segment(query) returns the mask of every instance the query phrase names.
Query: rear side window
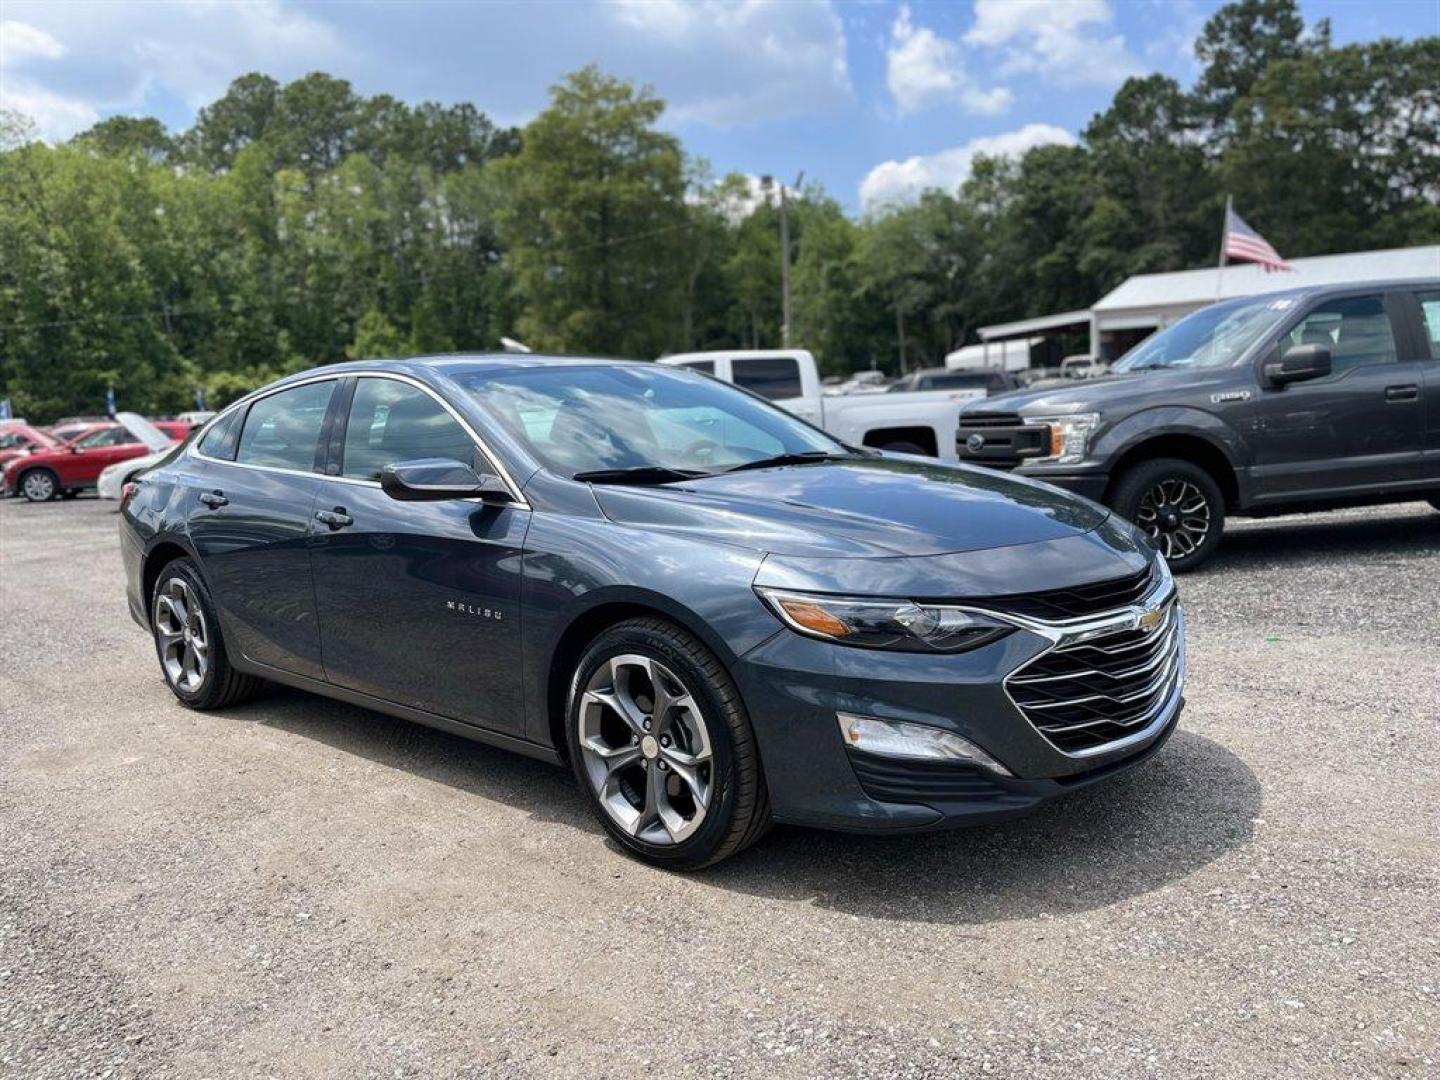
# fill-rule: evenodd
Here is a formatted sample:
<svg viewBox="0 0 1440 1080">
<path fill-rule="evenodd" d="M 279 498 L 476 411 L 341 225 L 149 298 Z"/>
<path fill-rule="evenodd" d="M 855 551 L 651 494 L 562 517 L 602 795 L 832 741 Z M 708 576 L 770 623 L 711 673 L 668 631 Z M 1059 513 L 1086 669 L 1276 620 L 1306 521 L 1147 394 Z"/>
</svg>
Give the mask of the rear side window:
<svg viewBox="0 0 1440 1080">
<path fill-rule="evenodd" d="M 799 365 L 795 357 L 766 357 L 762 358 L 737 358 L 732 361 L 733 380 L 735 384 L 770 400 L 776 400 L 800 397 L 802 393 Z"/>
<path fill-rule="evenodd" d="M 1354 367 L 1395 361 L 1398 356 L 1390 320 L 1380 295 L 1338 299 L 1323 303 L 1304 317 L 1288 336 L 1288 345 L 1318 344 L 1328 347 L 1331 351 L 1333 372 L 1337 374 Z"/>
<path fill-rule="evenodd" d="M 357 383 L 346 428 L 341 475 L 348 478 L 378 480 L 383 466 L 397 462 L 426 458 L 447 458 L 474 465 L 475 444 L 468 434 L 449 412 L 427 393 L 411 385 L 391 379 L 363 378 Z"/>
<path fill-rule="evenodd" d="M 306 384 L 272 394 L 253 403 L 245 419 L 235 458 L 237 463 L 282 468 L 308 472 L 314 470 L 317 447 L 334 384 L 332 380 Z"/>
<path fill-rule="evenodd" d="M 703 361 L 694 361 L 685 363 L 678 365 L 688 369 L 698 371 L 713 376 L 715 368 L 714 360 L 705 360 Z"/>
<path fill-rule="evenodd" d="M 207 430 L 199 445 L 200 452 L 207 456 L 227 461 L 234 460 L 244 409 L 236 409 L 221 418 Z"/>
<path fill-rule="evenodd" d="M 1417 298 L 1422 311 L 1424 330 L 1429 343 L 1430 355 L 1431 359 L 1440 359 L 1440 292 L 1418 293 Z"/>
</svg>

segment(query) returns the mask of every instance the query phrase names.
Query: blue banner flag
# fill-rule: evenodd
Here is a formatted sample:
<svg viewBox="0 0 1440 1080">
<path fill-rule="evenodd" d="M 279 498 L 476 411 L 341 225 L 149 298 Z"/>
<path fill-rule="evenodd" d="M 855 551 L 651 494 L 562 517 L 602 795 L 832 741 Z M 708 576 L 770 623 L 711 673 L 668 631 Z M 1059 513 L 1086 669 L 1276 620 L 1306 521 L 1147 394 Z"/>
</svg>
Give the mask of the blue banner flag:
<svg viewBox="0 0 1440 1080">
<path fill-rule="evenodd" d="M 113 418 L 116 412 L 116 397 L 113 385 L 107 389 L 106 398 L 106 409 L 107 415 Z"/>
</svg>

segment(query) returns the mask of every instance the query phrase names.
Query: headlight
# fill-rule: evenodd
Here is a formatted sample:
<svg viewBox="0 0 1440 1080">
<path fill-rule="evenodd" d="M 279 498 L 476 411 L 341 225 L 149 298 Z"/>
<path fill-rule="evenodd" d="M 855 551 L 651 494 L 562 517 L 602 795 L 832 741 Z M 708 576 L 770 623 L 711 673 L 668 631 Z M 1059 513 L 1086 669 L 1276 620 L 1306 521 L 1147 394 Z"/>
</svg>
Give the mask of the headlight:
<svg viewBox="0 0 1440 1080">
<path fill-rule="evenodd" d="M 873 600 L 787 592 L 757 587 L 757 592 L 787 626 L 805 635 L 856 647 L 904 651 L 953 653 L 982 646 L 1011 632 L 1014 626 L 982 613 L 954 607 L 918 604 L 908 600 Z"/>
<path fill-rule="evenodd" d="M 1029 463 L 1073 464 L 1083 460 L 1087 451 L 1089 438 L 1099 423 L 1100 417 L 1099 413 L 1080 413 L 1057 416 L 1026 416 L 1023 421 L 1028 425 L 1048 425 L 1050 429 L 1050 442 L 1047 453 L 1037 457 L 1027 459 Z"/>
</svg>

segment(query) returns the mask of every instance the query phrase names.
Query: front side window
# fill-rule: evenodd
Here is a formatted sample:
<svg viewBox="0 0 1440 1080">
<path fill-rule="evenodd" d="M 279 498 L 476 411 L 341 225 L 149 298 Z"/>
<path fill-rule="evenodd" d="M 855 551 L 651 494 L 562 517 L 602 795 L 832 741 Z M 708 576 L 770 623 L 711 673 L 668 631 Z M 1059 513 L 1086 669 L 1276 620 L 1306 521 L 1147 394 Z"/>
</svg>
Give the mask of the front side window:
<svg viewBox="0 0 1440 1080">
<path fill-rule="evenodd" d="M 106 448 L 136 442 L 134 438 L 125 428 L 117 426 L 94 432 L 80 440 L 76 445 L 81 449 L 89 449 Z"/>
<path fill-rule="evenodd" d="M 1311 344 L 1323 345 L 1331 351 L 1332 372 L 1336 374 L 1357 366 L 1393 362 L 1398 358 L 1391 323 L 1380 295 L 1339 299 L 1323 303 L 1307 314 L 1290 332 L 1282 343 L 1282 350 L 1294 345 Z"/>
<path fill-rule="evenodd" d="M 314 470 L 317 448 L 326 413 L 335 382 L 329 380 L 304 384 L 263 397 L 252 404 L 244 422 L 235 459 L 237 463 L 272 467 L 309 472 Z"/>
<path fill-rule="evenodd" d="M 356 479 L 379 480 L 383 466 L 397 462 L 428 458 L 447 458 L 474 465 L 475 447 L 473 440 L 452 415 L 427 393 L 411 385 L 393 379 L 363 378 L 357 383 L 346 428 L 341 476 Z"/>
<path fill-rule="evenodd" d="M 844 453 L 843 445 L 784 412 L 720 382 L 675 368 L 613 365 L 565 366 L 474 373 L 459 380 L 489 414 L 550 470 L 566 476 L 599 470 L 653 468 L 710 471 L 788 453 Z"/>
<path fill-rule="evenodd" d="M 1140 343 L 1113 366 L 1116 371 L 1142 371 L 1155 369 L 1222 368 L 1237 362 L 1247 349 L 1298 309 L 1294 297 L 1271 298 L 1259 297 L 1216 304 L 1196 311 Z"/>
<path fill-rule="evenodd" d="M 766 357 L 762 358 L 737 358 L 732 361 L 732 375 L 734 383 L 769 400 L 781 400 L 800 397 L 802 393 L 800 371 L 798 361 L 793 357 Z"/>
</svg>

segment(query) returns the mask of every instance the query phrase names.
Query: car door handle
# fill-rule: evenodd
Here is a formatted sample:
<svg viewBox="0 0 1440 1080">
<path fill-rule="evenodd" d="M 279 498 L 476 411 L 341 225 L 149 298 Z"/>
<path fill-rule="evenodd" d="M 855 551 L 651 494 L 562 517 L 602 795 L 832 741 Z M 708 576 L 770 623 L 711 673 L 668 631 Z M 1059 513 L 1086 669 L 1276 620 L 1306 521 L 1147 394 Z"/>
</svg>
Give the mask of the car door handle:
<svg viewBox="0 0 1440 1080">
<path fill-rule="evenodd" d="M 315 519 L 327 525 L 333 530 L 352 525 L 354 518 L 347 513 L 343 507 L 337 507 L 332 510 L 320 510 L 315 513 Z"/>
<path fill-rule="evenodd" d="M 211 509 L 217 509 L 228 504 L 229 499 L 219 491 L 203 492 L 199 495 L 199 501 Z"/>
<path fill-rule="evenodd" d="M 1385 400 L 1390 403 L 1396 403 L 1416 401 L 1419 399 L 1419 388 L 1417 384 L 1405 384 L 1385 387 Z"/>
</svg>

